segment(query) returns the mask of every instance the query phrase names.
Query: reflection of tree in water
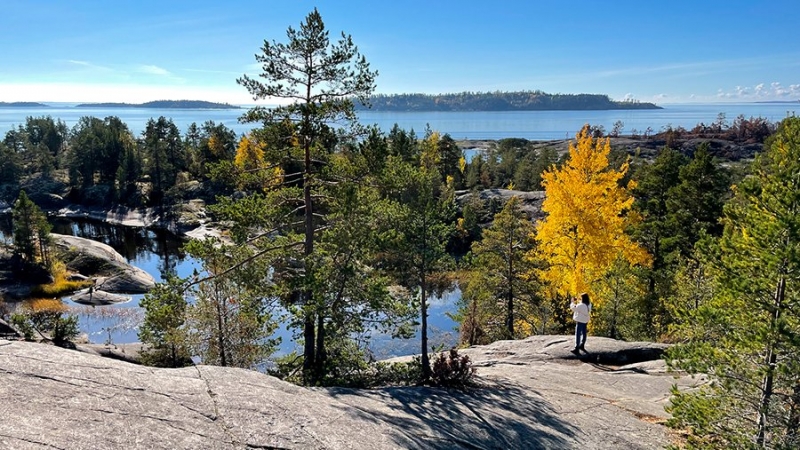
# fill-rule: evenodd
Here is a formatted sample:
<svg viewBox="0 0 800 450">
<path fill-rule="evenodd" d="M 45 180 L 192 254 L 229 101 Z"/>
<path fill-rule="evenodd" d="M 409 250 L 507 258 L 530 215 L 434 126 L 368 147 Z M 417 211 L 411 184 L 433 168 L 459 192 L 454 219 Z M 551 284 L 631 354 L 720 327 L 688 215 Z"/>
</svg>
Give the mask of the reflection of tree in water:
<svg viewBox="0 0 800 450">
<path fill-rule="evenodd" d="M 11 214 L 0 214 L 0 243 L 5 243 L 10 244 L 12 241 L 12 218 Z"/>
<path fill-rule="evenodd" d="M 182 243 L 178 240 L 162 232 L 155 235 L 151 242 L 156 243 L 156 247 L 152 251 L 162 257 L 158 268 L 162 279 L 166 280 L 168 277 L 177 275 L 176 265 L 184 258 L 180 246 Z"/>
<path fill-rule="evenodd" d="M 134 262 L 151 259 L 154 254 L 159 258 L 160 262 L 158 268 L 163 279 L 169 274 L 175 274 L 177 264 L 183 260 L 185 256 L 181 249 L 182 241 L 167 231 L 159 230 L 150 230 L 142 228 L 115 226 L 103 222 L 63 219 L 56 219 L 53 223 L 53 233 L 72 235 L 95 240 L 109 245 L 122 255 L 128 262 Z"/>
</svg>

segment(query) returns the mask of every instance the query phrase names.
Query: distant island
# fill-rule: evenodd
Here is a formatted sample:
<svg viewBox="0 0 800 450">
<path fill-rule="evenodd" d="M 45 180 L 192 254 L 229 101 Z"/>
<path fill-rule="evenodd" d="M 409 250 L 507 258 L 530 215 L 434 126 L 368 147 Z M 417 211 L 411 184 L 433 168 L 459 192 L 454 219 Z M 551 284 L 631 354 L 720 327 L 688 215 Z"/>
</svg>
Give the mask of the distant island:
<svg viewBox="0 0 800 450">
<path fill-rule="evenodd" d="M 195 100 L 160 100 L 158 101 L 153 101 L 137 104 L 108 102 L 110 103 L 85 103 L 76 105 L 75 108 L 148 108 L 171 109 L 240 109 L 240 107 L 226 103 L 219 103 Z"/>
<path fill-rule="evenodd" d="M 418 112 L 431 111 L 525 111 L 548 110 L 621 110 L 644 109 L 663 109 L 653 103 L 634 101 L 636 100 L 613 101 L 607 95 L 597 94 L 550 94 L 538 90 L 534 91 L 500 92 L 467 92 L 435 95 L 425 94 L 412 94 L 374 95 L 369 98 L 370 109 L 377 111 Z M 356 109 L 363 110 L 369 109 L 356 101 Z"/>
<path fill-rule="evenodd" d="M 49 107 L 49 106 L 41 103 L 33 102 L 0 102 L 0 108 L 24 107 L 32 107 L 36 108 Z"/>
</svg>

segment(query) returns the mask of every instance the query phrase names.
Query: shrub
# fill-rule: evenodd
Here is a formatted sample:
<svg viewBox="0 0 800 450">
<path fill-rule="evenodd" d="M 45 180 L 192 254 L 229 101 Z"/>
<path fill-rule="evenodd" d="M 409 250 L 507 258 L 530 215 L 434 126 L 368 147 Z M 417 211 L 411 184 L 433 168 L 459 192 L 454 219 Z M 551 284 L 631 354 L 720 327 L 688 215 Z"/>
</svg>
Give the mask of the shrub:
<svg viewBox="0 0 800 450">
<path fill-rule="evenodd" d="M 44 338 L 51 340 L 58 346 L 70 346 L 72 341 L 79 333 L 77 316 L 63 314 L 67 311 L 67 307 L 60 300 L 50 299 L 35 299 L 25 302 L 22 308 L 22 313 L 12 315 L 12 321 L 24 335 L 27 340 L 34 340 L 34 331 Z"/>
<path fill-rule="evenodd" d="M 458 388 L 470 385 L 475 372 L 475 368 L 467 355 L 459 356 L 457 350 L 454 348 L 449 351 L 449 355 L 443 352 L 438 354 L 434 359 L 432 366 L 431 383 L 436 386 L 447 387 L 454 387 Z"/>
<path fill-rule="evenodd" d="M 52 282 L 35 286 L 32 291 L 33 295 L 45 297 L 59 297 L 93 285 L 91 280 L 70 281 L 66 279 L 67 275 L 66 267 L 64 263 L 55 259 L 51 264 L 49 271 L 53 278 Z"/>
</svg>

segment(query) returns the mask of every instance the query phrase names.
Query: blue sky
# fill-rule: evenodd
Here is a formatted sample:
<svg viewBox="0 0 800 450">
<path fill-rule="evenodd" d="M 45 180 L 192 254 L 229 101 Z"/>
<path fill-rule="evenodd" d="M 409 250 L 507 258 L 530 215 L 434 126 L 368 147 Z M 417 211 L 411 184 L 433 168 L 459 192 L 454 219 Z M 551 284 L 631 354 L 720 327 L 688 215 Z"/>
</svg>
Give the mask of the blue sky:
<svg viewBox="0 0 800 450">
<path fill-rule="evenodd" d="M 254 56 L 265 39 L 283 42 L 287 26 L 296 27 L 316 5 L 333 37 L 342 31 L 350 34 L 373 68 L 378 70 L 377 93 L 542 90 L 553 93 L 605 93 L 615 99 L 632 98 L 660 103 L 784 100 L 800 100 L 800 10 L 794 0 L 778 1 L 541 1 L 434 1 L 311 1 L 292 0 L 230 1 L 87 1 L 3 0 L 0 8 L 0 101 L 139 102 L 162 99 L 193 99 L 248 104 L 253 100 L 234 80 L 244 73 L 257 74 Z"/>
</svg>

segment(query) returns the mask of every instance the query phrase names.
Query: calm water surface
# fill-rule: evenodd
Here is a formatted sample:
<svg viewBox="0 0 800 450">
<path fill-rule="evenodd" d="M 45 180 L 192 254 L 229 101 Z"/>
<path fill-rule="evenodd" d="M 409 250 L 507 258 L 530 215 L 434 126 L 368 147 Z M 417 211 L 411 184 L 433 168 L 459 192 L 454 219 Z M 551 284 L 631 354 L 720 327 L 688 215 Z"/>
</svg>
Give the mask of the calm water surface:
<svg viewBox="0 0 800 450">
<path fill-rule="evenodd" d="M 656 132 L 668 125 L 690 129 L 701 122 L 708 124 L 713 123 L 722 112 L 729 122 L 740 114 L 746 117 L 761 117 L 774 121 L 782 120 L 789 114 L 800 113 L 800 103 L 719 103 L 707 104 L 666 105 L 660 110 L 572 111 L 471 112 L 385 112 L 359 111 L 359 119 L 363 125 L 377 125 L 387 133 L 395 123 L 405 129 L 414 129 L 420 137 L 428 124 L 433 130 L 448 133 L 455 139 L 497 139 L 515 137 L 537 140 L 572 138 L 584 124 L 600 125 L 610 131 L 617 120 L 624 122 L 623 133 L 631 133 L 634 129 L 641 132 L 649 128 Z M 241 135 L 254 128 L 253 124 L 241 124 L 237 120 L 246 110 L 209 110 L 122 108 L 80 108 L 55 106 L 48 108 L 0 108 L 0 135 L 24 122 L 26 117 L 50 116 L 64 121 L 68 127 L 73 127 L 83 115 L 97 117 L 118 116 L 137 135 L 142 133 L 149 119 L 163 116 L 171 118 L 183 133 L 193 121 L 199 125 L 208 120 L 223 124 Z"/>
<path fill-rule="evenodd" d="M 105 243 L 121 254 L 127 262 L 150 273 L 157 282 L 164 281 L 168 274 L 174 274 L 180 277 L 190 277 L 195 270 L 202 271 L 199 262 L 184 253 L 181 247 L 184 242 L 166 231 L 114 226 L 100 222 L 53 218 L 51 222 L 54 233 L 83 237 Z M 73 303 L 68 296 L 63 299 L 79 317 L 81 331 L 87 334 L 92 343 L 128 343 L 138 341 L 138 327 L 143 317 L 143 310 L 138 305 L 144 295 L 130 295 L 131 301 L 115 305 L 94 307 Z M 429 332 L 431 345 L 448 348 L 456 343 L 457 333 L 453 331 L 457 324 L 447 316 L 460 296 L 460 292 L 456 291 L 431 301 L 429 313 Z M 373 338 L 371 348 L 378 359 L 410 354 L 419 352 L 419 339 L 406 340 L 392 339 L 390 335 L 377 334 Z M 283 339 L 278 354 L 287 354 L 296 348 L 291 331 L 284 324 L 276 334 Z M 11 243 L 11 215 L 0 215 L 0 242 Z"/>
</svg>

